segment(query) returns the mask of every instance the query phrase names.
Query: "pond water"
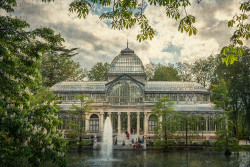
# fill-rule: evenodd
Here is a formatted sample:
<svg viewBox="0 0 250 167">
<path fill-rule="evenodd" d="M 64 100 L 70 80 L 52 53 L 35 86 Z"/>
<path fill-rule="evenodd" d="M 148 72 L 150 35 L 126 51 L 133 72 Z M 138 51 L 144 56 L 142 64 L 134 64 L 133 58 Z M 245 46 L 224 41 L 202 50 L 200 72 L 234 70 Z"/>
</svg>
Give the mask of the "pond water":
<svg viewBox="0 0 250 167">
<path fill-rule="evenodd" d="M 101 151 L 89 150 L 80 154 L 76 153 L 72 153 L 68 154 L 68 166 L 71 167 L 135 167 L 133 166 L 139 167 L 143 166 L 144 167 L 250 167 L 250 152 L 244 151 L 239 152 L 239 154 L 233 154 L 229 157 L 225 157 L 223 153 L 218 153 L 210 151 L 199 151 L 195 150 L 187 151 L 172 151 L 166 152 L 149 150 L 145 151 L 123 150 L 113 150 L 113 159 L 101 159 Z"/>
</svg>

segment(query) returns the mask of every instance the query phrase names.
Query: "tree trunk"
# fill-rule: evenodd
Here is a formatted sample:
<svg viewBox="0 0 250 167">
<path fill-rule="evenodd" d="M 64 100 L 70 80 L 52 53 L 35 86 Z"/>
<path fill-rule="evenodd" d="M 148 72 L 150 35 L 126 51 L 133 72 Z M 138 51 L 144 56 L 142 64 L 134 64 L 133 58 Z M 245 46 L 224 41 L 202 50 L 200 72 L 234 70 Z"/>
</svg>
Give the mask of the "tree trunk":
<svg viewBox="0 0 250 167">
<path fill-rule="evenodd" d="M 165 129 L 165 141 L 167 141 L 167 127 L 163 128 Z"/>
<path fill-rule="evenodd" d="M 188 121 L 186 119 L 186 130 L 185 128 L 186 134 L 186 150 L 187 148 L 188 136 Z"/>
<path fill-rule="evenodd" d="M 237 139 L 239 139 L 238 130 L 238 121 L 236 116 L 235 127 L 235 135 Z"/>
<path fill-rule="evenodd" d="M 168 145 L 167 132 L 167 127 L 165 125 L 164 129 L 165 139 L 165 147 L 164 145 L 166 151 L 168 149 Z"/>
<path fill-rule="evenodd" d="M 80 124 L 79 127 L 80 128 L 79 133 L 79 145 L 78 152 L 81 152 L 82 150 L 82 124 L 83 124 L 82 120 L 83 122 L 82 117 L 84 115 L 80 114 L 80 118 L 79 123 Z"/>
<path fill-rule="evenodd" d="M 82 137 L 80 135 L 79 143 L 78 152 L 81 152 L 82 150 Z"/>
<path fill-rule="evenodd" d="M 246 120 L 248 127 L 248 134 L 250 134 L 250 108 L 249 108 L 245 111 L 247 111 L 246 116 Z"/>
</svg>

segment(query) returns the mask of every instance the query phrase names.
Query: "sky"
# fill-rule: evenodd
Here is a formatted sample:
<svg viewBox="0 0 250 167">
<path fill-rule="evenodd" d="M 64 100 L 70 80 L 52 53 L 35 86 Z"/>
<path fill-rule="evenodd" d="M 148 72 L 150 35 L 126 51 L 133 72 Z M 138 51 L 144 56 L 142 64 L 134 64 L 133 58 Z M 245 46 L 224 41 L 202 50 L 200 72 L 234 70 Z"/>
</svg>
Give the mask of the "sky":
<svg viewBox="0 0 250 167">
<path fill-rule="evenodd" d="M 178 31 L 178 26 L 180 19 L 176 21 L 166 16 L 164 7 L 157 7 L 146 5 L 144 12 L 148 19 L 150 24 L 156 31 L 156 36 L 151 40 L 147 40 L 140 43 L 136 40 L 136 36 L 139 32 L 138 25 L 128 30 L 115 30 L 110 28 L 109 21 L 100 21 L 99 14 L 110 9 L 97 7 L 93 8 L 93 12 L 88 15 L 86 19 L 79 19 L 76 14 L 68 11 L 70 0 L 56 0 L 50 3 L 42 3 L 41 0 L 17 0 L 17 6 L 14 13 L 10 14 L 27 21 L 33 29 L 41 27 L 49 27 L 60 33 L 65 40 L 64 45 L 69 48 L 78 48 L 78 54 L 73 59 L 81 64 L 81 67 L 89 69 L 98 62 L 111 62 L 113 58 L 119 54 L 122 49 L 126 48 L 127 38 L 129 43 L 129 48 L 135 51 L 135 54 L 140 57 L 144 65 L 150 62 L 166 64 L 186 61 L 191 63 L 200 58 L 205 58 L 213 54 L 218 54 L 223 46 L 228 45 L 235 28 L 228 28 L 227 23 L 236 13 L 240 13 L 239 6 L 242 1 L 236 0 L 202 0 L 199 5 L 193 0 L 191 6 L 186 9 L 187 13 L 196 17 L 196 21 L 195 26 L 198 30 L 197 35 L 189 37 L 187 33 L 182 33 Z M 245 46 L 250 46 L 250 41 L 244 41 Z M 181 10 L 181 17 L 184 17 L 184 12 Z M 5 14 L 1 10 L 0 14 Z"/>
</svg>

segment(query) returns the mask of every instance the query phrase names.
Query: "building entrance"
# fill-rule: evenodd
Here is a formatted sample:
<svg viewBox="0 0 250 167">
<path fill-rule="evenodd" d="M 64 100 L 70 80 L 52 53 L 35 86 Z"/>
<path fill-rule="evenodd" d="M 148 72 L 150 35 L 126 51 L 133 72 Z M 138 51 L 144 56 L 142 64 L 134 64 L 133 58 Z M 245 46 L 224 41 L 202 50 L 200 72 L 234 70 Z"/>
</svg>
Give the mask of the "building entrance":
<svg viewBox="0 0 250 167">
<path fill-rule="evenodd" d="M 128 119 L 127 120 L 127 116 L 128 118 L 127 113 L 123 112 L 121 114 L 121 133 L 125 133 L 127 130 L 127 121 Z"/>
</svg>

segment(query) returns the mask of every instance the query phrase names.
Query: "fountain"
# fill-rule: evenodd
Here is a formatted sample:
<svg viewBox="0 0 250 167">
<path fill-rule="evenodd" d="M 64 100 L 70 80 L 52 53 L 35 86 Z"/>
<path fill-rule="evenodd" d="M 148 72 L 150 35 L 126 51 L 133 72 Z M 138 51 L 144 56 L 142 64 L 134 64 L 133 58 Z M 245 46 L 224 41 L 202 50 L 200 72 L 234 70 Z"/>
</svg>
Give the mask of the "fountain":
<svg viewBox="0 0 250 167">
<path fill-rule="evenodd" d="M 112 133 L 112 129 L 111 122 L 109 117 L 107 117 L 104 123 L 104 128 L 103 135 L 102 139 L 103 139 L 101 146 L 101 154 L 103 159 L 107 160 L 112 159 L 112 151 L 113 147 L 112 149 L 113 142 L 112 137 L 113 139 Z"/>
</svg>

